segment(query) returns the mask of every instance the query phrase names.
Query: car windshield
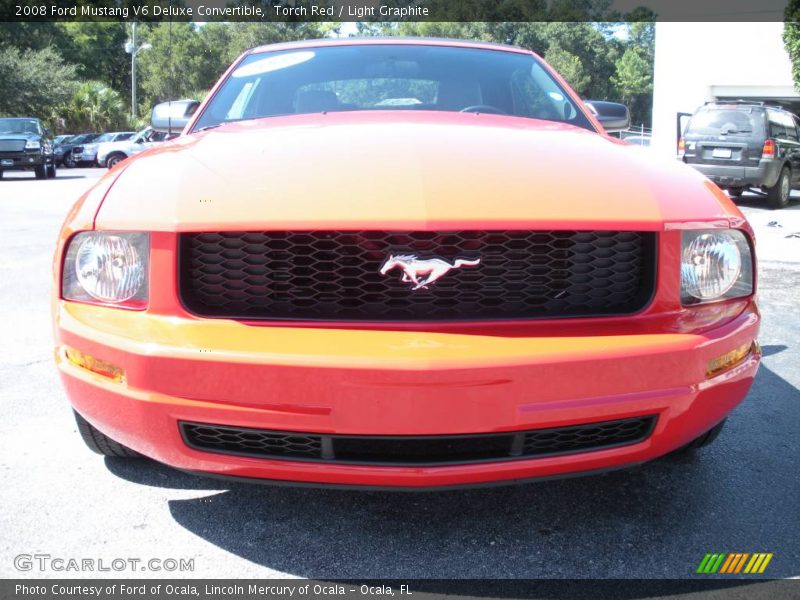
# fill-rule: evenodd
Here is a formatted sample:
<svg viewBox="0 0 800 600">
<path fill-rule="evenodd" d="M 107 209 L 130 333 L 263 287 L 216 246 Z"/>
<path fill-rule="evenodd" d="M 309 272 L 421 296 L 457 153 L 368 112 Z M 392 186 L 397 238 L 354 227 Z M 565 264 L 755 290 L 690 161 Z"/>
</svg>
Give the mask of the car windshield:
<svg viewBox="0 0 800 600">
<path fill-rule="evenodd" d="M 0 133 L 9 134 L 31 134 L 42 135 L 42 130 L 40 124 L 36 119 L 12 118 L 0 118 Z"/>
<path fill-rule="evenodd" d="M 68 141 L 72 144 L 78 144 L 87 143 L 93 140 L 98 135 L 94 134 L 83 134 L 75 136 Z"/>
<path fill-rule="evenodd" d="M 112 141 L 114 140 L 114 134 L 110 133 L 106 133 L 101 135 L 94 140 L 95 143 L 99 143 L 103 142 Z"/>
<path fill-rule="evenodd" d="M 234 121 L 289 115 L 340 111 L 415 110 L 488 113 L 568 123 L 593 130 L 587 118 L 569 98 L 566 92 L 532 55 L 507 51 L 430 45 L 365 45 L 320 47 L 251 54 L 243 59 L 226 79 L 194 125 L 194 131 Z"/>
<path fill-rule="evenodd" d="M 710 107 L 700 109 L 691 119 L 686 130 L 687 135 L 715 136 L 760 133 L 760 128 L 759 124 L 761 115 L 753 112 L 753 109 L 740 107 Z"/>
</svg>

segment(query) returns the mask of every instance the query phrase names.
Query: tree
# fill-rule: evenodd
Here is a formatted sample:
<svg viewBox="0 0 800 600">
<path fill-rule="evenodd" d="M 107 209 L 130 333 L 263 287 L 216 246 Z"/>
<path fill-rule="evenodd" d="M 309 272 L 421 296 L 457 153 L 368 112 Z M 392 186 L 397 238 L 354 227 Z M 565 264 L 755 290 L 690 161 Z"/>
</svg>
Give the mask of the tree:
<svg viewBox="0 0 800 600">
<path fill-rule="evenodd" d="M 631 109 L 632 123 L 649 125 L 652 118 L 652 102 L 655 30 L 653 22 L 639 22 L 628 25 L 627 38 L 624 51 L 621 57 L 616 63 L 615 73 L 611 80 L 617 92 L 618 97 Z"/>
<path fill-rule="evenodd" d="M 77 21 L 58 24 L 66 39 L 59 47 L 64 60 L 77 65 L 77 74 L 81 79 L 101 81 L 120 93 L 126 100 L 130 95 L 131 65 L 130 55 L 125 52 L 125 44 L 129 36 L 129 25 L 122 22 L 106 22 Z"/>
<path fill-rule="evenodd" d="M 789 0 L 788 4 L 785 10 L 785 20 L 783 36 L 784 45 L 789 55 L 792 66 L 792 75 L 796 90 L 800 90 L 800 0 Z"/>
<path fill-rule="evenodd" d="M 69 103 L 63 110 L 63 114 L 68 130 L 77 131 L 89 131 L 100 132 L 109 130 L 125 128 L 127 124 L 127 115 L 126 106 L 119 93 L 99 81 L 89 81 L 80 85 L 73 95 Z"/>
<path fill-rule="evenodd" d="M 76 67 L 65 63 L 54 49 L 48 47 L 40 50 L 29 50 L 21 51 L 15 48 L 0 48 L 0 116 L 29 116 L 41 118 L 52 123 L 57 116 L 58 107 L 68 101 L 77 86 Z"/>
<path fill-rule="evenodd" d="M 616 64 L 616 76 L 612 79 L 621 95 L 622 100 L 628 102 L 638 95 L 652 92 L 653 84 L 652 64 L 646 60 L 638 49 L 631 47 L 626 50 L 622 57 Z"/>
<path fill-rule="evenodd" d="M 152 49 L 139 53 L 137 61 L 139 84 L 139 114 L 148 114 L 154 104 L 168 100 L 183 98 L 192 90 L 208 88 L 219 75 L 216 58 L 221 54 L 218 49 L 214 54 L 209 52 L 192 23 L 172 23 L 164 22 L 147 26 L 141 26 L 138 30 L 141 41 L 152 44 Z"/>
<path fill-rule="evenodd" d="M 40 50 L 50 46 L 61 47 L 69 38 L 56 22 L 15 22 L 0 22 L 0 48 L 11 47 L 21 50 Z"/>
<path fill-rule="evenodd" d="M 557 44 L 551 44 L 545 54 L 545 59 L 558 73 L 562 75 L 574 90 L 579 94 L 583 95 L 589 87 L 591 80 L 579 58 L 570 52 L 562 48 Z"/>
</svg>

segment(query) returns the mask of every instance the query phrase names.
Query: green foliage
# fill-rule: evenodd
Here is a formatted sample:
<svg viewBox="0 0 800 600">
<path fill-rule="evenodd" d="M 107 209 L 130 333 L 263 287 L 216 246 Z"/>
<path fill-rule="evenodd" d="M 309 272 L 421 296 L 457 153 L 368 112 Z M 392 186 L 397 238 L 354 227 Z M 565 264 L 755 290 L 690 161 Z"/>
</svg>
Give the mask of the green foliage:
<svg viewBox="0 0 800 600">
<path fill-rule="evenodd" d="M 139 53 L 137 58 L 139 89 L 139 112 L 146 115 L 153 104 L 172 99 L 184 98 L 192 90 L 208 88 L 227 65 L 222 64 L 223 59 L 218 53 L 208 48 L 203 37 L 196 32 L 193 23 L 171 23 L 165 22 L 153 25 L 140 27 L 138 31 L 140 43 L 150 43 L 152 48 Z"/>
<path fill-rule="evenodd" d="M 584 67 L 579 57 L 564 49 L 558 43 L 554 43 L 549 46 L 544 58 L 570 85 L 579 94 L 584 95 L 591 83 L 591 79 L 584 69 Z"/>
<path fill-rule="evenodd" d="M 126 106 L 119 93 L 99 81 L 89 81 L 80 85 L 63 111 L 62 117 L 65 121 L 66 129 L 72 131 L 85 131 L 100 132 L 126 128 L 128 124 Z"/>
<path fill-rule="evenodd" d="M 624 53 L 620 60 L 616 64 L 616 74 L 612 79 L 624 101 L 629 101 L 637 95 L 651 92 L 653 88 L 652 65 L 638 48 L 629 47 Z"/>
<path fill-rule="evenodd" d="M 0 48 L 0 116 L 25 116 L 38 117 L 52 124 L 58 116 L 57 107 L 68 101 L 77 87 L 76 69 L 74 65 L 66 64 L 55 50 L 49 47 L 37 50 L 20 50 L 15 47 Z"/>
<path fill-rule="evenodd" d="M 785 20 L 783 36 L 784 45 L 789 55 L 792 66 L 792 75 L 796 90 L 800 90 L 800 0 L 789 0 L 785 12 Z"/>
<path fill-rule="evenodd" d="M 124 46 L 129 36 L 129 25 L 121 22 L 77 22 L 57 23 L 65 40 L 59 46 L 64 60 L 77 65 L 77 72 L 80 79 L 102 81 L 126 98 L 130 97 L 130 55 L 125 53 Z"/>
</svg>

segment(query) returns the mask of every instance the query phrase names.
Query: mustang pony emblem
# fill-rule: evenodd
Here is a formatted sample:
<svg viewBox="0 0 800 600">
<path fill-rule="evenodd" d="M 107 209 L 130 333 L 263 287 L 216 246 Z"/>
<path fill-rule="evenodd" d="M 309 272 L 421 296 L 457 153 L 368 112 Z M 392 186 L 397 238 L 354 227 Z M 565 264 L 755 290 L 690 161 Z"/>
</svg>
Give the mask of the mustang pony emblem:
<svg viewBox="0 0 800 600">
<path fill-rule="evenodd" d="M 465 259 L 455 259 L 452 264 L 440 258 L 420 259 L 414 255 L 390 255 L 386 260 L 380 270 L 382 276 L 396 267 L 403 270 L 402 281 L 415 284 L 412 290 L 427 289 L 429 285 L 434 283 L 452 269 L 464 266 L 477 266 L 480 262 L 479 258 L 471 260 Z"/>
</svg>

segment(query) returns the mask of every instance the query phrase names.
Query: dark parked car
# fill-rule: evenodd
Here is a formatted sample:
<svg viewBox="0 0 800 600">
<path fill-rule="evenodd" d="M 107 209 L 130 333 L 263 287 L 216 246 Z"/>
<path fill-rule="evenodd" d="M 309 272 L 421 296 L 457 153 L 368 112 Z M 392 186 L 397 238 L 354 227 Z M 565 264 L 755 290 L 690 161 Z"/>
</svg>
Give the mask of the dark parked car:
<svg viewBox="0 0 800 600">
<path fill-rule="evenodd" d="M 57 164 L 62 164 L 66 167 L 71 168 L 78 166 L 73 155 L 73 150 L 78 146 L 92 142 L 102 135 L 98 133 L 83 133 L 72 137 L 55 147 L 55 158 Z"/>
<path fill-rule="evenodd" d="M 739 197 L 744 190 L 750 189 L 765 194 L 770 208 L 782 208 L 788 204 L 791 190 L 800 187 L 800 142 L 798 138 L 798 117 L 779 107 L 757 102 L 711 102 L 698 109 L 688 123 L 678 151 L 684 162 L 691 165 L 728 192 L 733 197 Z"/>
<path fill-rule="evenodd" d="M 56 176 L 56 168 L 53 156 L 53 144 L 50 134 L 38 118 L 0 118 L 0 178 L 5 171 L 16 170 L 34 170 L 37 179 L 51 178 Z"/>
</svg>

